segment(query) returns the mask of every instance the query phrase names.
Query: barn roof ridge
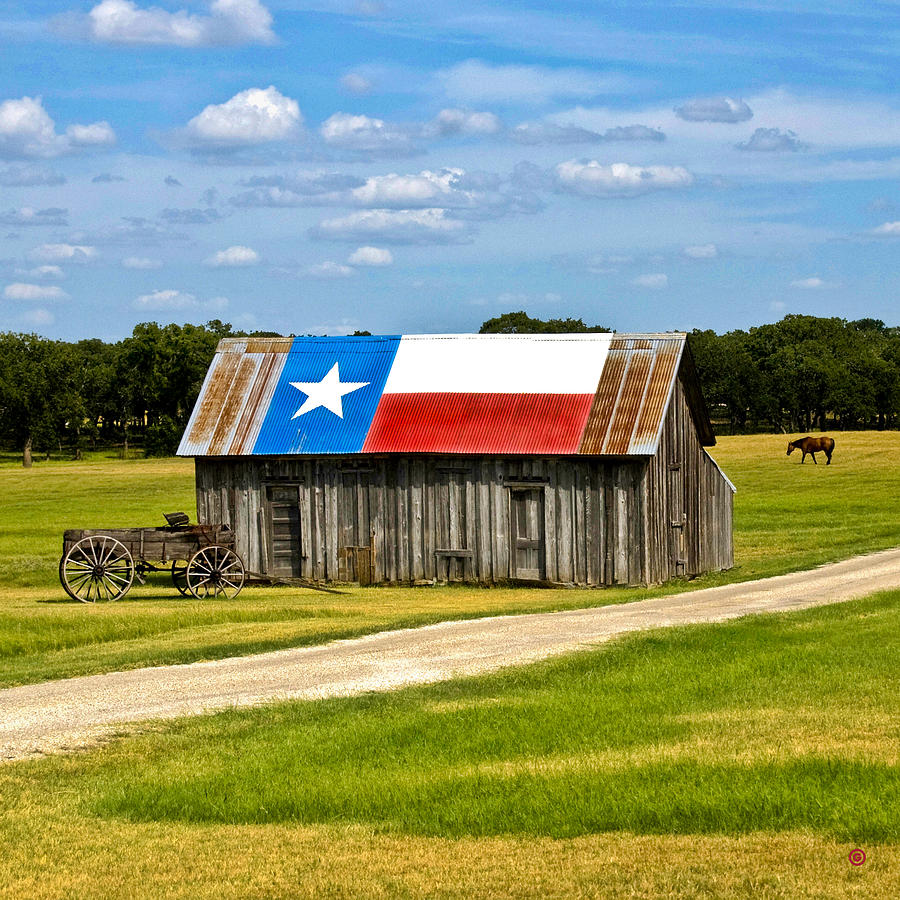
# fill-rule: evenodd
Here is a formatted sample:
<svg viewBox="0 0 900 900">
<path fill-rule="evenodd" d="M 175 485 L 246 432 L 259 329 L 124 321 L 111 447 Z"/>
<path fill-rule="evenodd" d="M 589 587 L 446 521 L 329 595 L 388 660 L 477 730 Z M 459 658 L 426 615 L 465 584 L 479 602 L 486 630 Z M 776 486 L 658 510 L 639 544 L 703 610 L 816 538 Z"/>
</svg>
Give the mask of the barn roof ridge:
<svg viewBox="0 0 900 900">
<path fill-rule="evenodd" d="M 521 335 L 439 334 L 332 337 L 261 337 L 221 339 L 177 453 L 184 456 L 242 456 L 391 453 L 461 453 L 614 456 L 650 456 L 655 454 L 676 383 L 681 378 L 701 444 L 715 443 L 684 332 L 599 332 Z"/>
</svg>

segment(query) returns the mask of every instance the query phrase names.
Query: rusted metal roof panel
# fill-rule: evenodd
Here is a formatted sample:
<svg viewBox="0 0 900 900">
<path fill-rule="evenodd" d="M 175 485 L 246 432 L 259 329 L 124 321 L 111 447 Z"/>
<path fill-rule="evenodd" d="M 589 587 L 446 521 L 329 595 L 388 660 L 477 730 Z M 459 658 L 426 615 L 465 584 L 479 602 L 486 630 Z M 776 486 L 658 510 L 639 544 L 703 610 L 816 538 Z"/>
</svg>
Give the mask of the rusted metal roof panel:
<svg viewBox="0 0 900 900">
<path fill-rule="evenodd" d="M 650 455 L 656 452 L 663 421 L 673 389 L 685 340 L 685 335 L 635 336 L 619 335 L 612 341 L 578 452 L 582 454 L 627 456 Z"/>
</svg>

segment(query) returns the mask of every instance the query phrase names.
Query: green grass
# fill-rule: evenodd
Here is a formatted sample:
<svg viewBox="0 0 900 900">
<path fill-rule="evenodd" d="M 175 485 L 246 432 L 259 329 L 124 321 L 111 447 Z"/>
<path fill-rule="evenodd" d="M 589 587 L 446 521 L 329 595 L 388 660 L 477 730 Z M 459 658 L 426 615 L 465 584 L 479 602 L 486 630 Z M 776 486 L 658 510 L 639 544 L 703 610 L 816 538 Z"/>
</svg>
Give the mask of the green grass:
<svg viewBox="0 0 900 900">
<path fill-rule="evenodd" d="M 797 464 L 798 456 L 785 457 L 786 439 L 768 436 L 722 438 L 714 454 L 738 488 L 735 507 L 736 566 L 732 571 L 651 589 L 555 590 L 455 588 L 346 588 L 339 596 L 282 588 L 247 588 L 236 601 L 201 602 L 178 596 L 166 575 L 152 576 L 149 585 L 134 588 L 122 602 L 86 606 L 68 600 L 58 584 L 57 570 L 63 530 L 68 527 L 115 527 L 162 523 L 162 513 L 181 509 L 194 515 L 193 465 L 189 460 L 116 460 L 102 454 L 82 462 L 38 462 L 30 472 L 10 463 L 0 466 L 0 686 L 149 665 L 188 662 L 324 642 L 389 628 L 410 627 L 447 619 L 594 606 L 790 571 L 900 543 L 900 509 L 893 498 L 900 496 L 900 433 L 839 434 L 832 467 Z"/>
<path fill-rule="evenodd" d="M 588 652 L 501 673 L 387 694 L 265 707 L 166 723 L 87 753 L 0 766 L 0 896 L 63 897 L 479 896 L 728 897 L 896 897 L 900 836 L 900 667 L 900 591 L 832 607 L 631 635 Z M 870 859 L 858 872 L 848 865 L 847 852 L 858 845 Z"/>
<path fill-rule="evenodd" d="M 164 735 L 139 739 L 140 754 L 155 761 L 151 773 L 137 772 L 128 764 L 102 767 L 88 811 L 131 819 L 254 824 L 280 822 L 360 824 L 405 833 L 452 836 L 518 834 L 566 837 L 613 830 L 641 833 L 738 833 L 759 830 L 809 829 L 844 841 L 900 841 L 900 772 L 896 765 L 900 696 L 900 623 L 900 591 L 839 607 L 624 638 L 605 648 L 502 674 L 350 700 L 287 705 L 182 722 Z"/>
</svg>

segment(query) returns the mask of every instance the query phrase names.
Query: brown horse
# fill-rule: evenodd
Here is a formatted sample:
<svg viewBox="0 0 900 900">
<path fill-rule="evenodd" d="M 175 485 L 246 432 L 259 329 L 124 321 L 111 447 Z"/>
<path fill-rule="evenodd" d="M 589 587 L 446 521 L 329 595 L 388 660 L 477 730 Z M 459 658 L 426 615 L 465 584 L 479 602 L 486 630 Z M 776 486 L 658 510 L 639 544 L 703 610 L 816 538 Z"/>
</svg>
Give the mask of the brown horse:
<svg viewBox="0 0 900 900">
<path fill-rule="evenodd" d="M 836 442 L 829 436 L 813 437 L 808 436 L 788 443 L 787 455 L 790 455 L 794 449 L 800 449 L 803 455 L 801 461 L 801 465 L 804 461 L 807 454 L 811 455 L 815 464 L 817 464 L 815 452 L 824 452 L 827 458 L 827 465 L 830 465 L 832 453 Z"/>
</svg>

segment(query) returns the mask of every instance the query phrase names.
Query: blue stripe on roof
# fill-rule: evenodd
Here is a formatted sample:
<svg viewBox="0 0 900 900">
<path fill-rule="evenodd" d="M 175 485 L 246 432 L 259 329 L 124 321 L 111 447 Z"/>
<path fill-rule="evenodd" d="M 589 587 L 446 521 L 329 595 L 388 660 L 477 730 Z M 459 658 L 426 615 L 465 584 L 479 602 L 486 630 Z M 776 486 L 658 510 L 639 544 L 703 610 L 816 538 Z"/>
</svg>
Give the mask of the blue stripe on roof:
<svg viewBox="0 0 900 900">
<path fill-rule="evenodd" d="M 294 340 L 252 452 L 256 455 L 291 454 L 353 453 L 361 451 L 400 342 L 400 335 L 346 338 L 338 337 L 299 337 Z M 293 386 L 292 382 L 315 384 L 324 380 L 337 362 L 341 384 L 367 382 L 366 386 L 345 394 L 341 399 L 343 418 L 322 405 L 299 416 L 292 419 L 307 399 L 307 394 Z"/>
</svg>

